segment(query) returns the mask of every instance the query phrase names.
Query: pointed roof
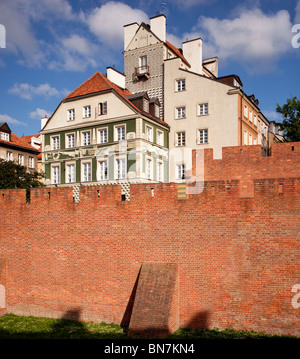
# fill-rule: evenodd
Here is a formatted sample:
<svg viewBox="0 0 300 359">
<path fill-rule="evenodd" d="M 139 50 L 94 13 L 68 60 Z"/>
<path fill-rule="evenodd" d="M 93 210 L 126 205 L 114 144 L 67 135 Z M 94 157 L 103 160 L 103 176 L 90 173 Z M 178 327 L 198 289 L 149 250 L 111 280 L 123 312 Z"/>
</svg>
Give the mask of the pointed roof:
<svg viewBox="0 0 300 359">
<path fill-rule="evenodd" d="M 29 150 L 29 151 L 38 153 L 38 150 L 29 144 L 24 140 L 16 135 L 12 132 L 10 130 L 10 140 L 8 141 L 0 138 L 0 146 L 5 144 L 8 145 L 16 147 L 18 147 L 23 150 Z M 10 127 L 6 124 L 8 123 L 1 123 L 0 126 L 1 129 L 4 125 L 5 129 L 7 125 L 8 129 Z"/>
<path fill-rule="evenodd" d="M 120 87 L 108 79 L 105 75 L 98 71 L 68 95 L 62 101 L 69 101 L 69 100 L 83 96 L 98 94 L 98 93 L 106 91 L 113 91 L 120 96 L 123 101 L 124 101 L 136 111 L 141 114 L 146 116 L 168 127 L 167 123 L 162 120 L 152 116 L 152 115 L 143 111 L 136 106 L 130 101 L 129 96 L 134 95 L 129 91 Z"/>
<path fill-rule="evenodd" d="M 191 67 L 191 66 L 187 60 L 185 58 L 180 50 L 168 41 L 165 42 L 165 43 L 169 49 L 170 49 L 179 57 L 190 67 Z"/>
</svg>

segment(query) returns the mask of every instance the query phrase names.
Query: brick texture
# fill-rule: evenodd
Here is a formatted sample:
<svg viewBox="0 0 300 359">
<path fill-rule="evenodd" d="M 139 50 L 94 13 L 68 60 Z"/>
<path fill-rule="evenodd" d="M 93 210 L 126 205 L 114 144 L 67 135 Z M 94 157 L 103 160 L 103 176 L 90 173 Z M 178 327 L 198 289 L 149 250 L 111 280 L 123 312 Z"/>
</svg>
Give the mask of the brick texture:
<svg viewBox="0 0 300 359">
<path fill-rule="evenodd" d="M 276 145 L 273 149 L 271 157 L 263 158 L 256 149 L 235 148 L 233 153 L 226 149 L 222 160 L 208 160 L 204 167 L 207 175 L 200 191 L 187 195 L 185 200 L 178 198 L 178 185 L 173 183 L 167 184 L 137 184 L 131 186 L 130 201 L 121 201 L 121 186 L 80 187 L 80 202 L 74 204 L 72 188 L 52 188 L 32 189 L 30 204 L 26 203 L 26 190 L 0 190 L 1 227 L 0 232 L 0 258 L 5 259 L 5 282 L 7 311 L 16 314 L 55 317 L 61 318 L 75 313 L 77 319 L 91 321 L 102 321 L 129 325 L 139 281 L 138 277 L 143 262 L 176 263 L 178 267 L 177 295 L 173 299 L 171 313 L 175 313 L 178 307 L 178 315 L 170 315 L 170 327 L 217 328 L 245 329 L 277 334 L 291 334 L 300 336 L 299 320 L 300 310 L 292 306 L 292 287 L 300 282 L 299 257 L 299 218 L 300 190 L 299 167 L 299 143 Z M 244 179 L 243 172 L 248 175 L 246 186 L 242 188 Z M 252 189 L 247 196 L 247 186 Z M 156 325 L 150 321 L 149 327 Z"/>
</svg>

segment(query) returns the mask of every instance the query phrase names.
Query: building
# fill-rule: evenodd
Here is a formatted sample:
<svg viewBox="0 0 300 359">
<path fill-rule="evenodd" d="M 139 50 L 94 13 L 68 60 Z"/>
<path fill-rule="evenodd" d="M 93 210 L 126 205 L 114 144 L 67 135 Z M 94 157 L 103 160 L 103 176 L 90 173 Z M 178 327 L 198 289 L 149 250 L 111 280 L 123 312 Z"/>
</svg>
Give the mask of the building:
<svg viewBox="0 0 300 359">
<path fill-rule="evenodd" d="M 35 135 L 31 135 L 23 136 L 22 135 L 21 140 L 24 141 L 28 144 L 35 148 L 39 151 L 37 162 L 37 169 L 40 174 L 42 171 L 42 148 L 41 135 L 39 134 L 33 134 Z"/>
<path fill-rule="evenodd" d="M 162 105 L 161 110 L 161 115 L 164 121 L 170 126 L 169 147 L 169 177 L 171 182 L 181 181 L 185 179 L 185 172 L 191 169 L 192 149 L 214 148 L 214 158 L 222 158 L 222 148 L 229 146 L 254 145 L 261 145 L 263 154 L 268 155 L 268 132 L 269 122 L 258 107 L 259 103 L 254 95 L 247 95 L 243 90 L 243 83 L 237 75 L 231 75 L 222 77 L 218 77 L 218 57 L 202 60 L 202 38 L 184 42 L 180 50 L 166 40 L 166 18 L 163 14 L 150 19 L 150 25 L 143 23 L 139 25 L 135 23 L 124 26 L 124 71 L 126 78 L 126 87 L 133 93 L 145 91 L 152 96 L 157 97 Z"/>
<path fill-rule="evenodd" d="M 42 159 L 46 185 L 81 185 L 128 183 L 153 182 L 168 182 L 168 140 L 169 126 L 159 117 L 160 107 L 160 101 L 145 92 L 133 94 L 125 89 L 125 76 L 112 68 L 107 68 L 107 75 L 97 72 L 63 99 L 50 118 L 42 119 L 42 128 L 41 132 L 43 152 Z"/>
<path fill-rule="evenodd" d="M 33 172 L 38 170 L 38 158 L 39 152 L 36 148 L 29 144 L 24 139 L 20 138 L 13 133 L 7 123 L 0 123 L 0 158 L 9 161 L 13 161 L 23 166 L 27 167 L 28 171 Z"/>
</svg>

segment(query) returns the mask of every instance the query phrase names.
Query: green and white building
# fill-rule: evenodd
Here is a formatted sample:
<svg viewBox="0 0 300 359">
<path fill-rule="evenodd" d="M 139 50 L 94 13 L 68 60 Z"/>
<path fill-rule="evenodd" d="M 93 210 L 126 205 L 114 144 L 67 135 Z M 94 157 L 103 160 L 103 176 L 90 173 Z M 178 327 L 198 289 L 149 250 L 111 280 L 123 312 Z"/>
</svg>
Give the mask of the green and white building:
<svg viewBox="0 0 300 359">
<path fill-rule="evenodd" d="M 42 128 L 41 133 L 43 150 L 42 155 L 43 169 L 45 173 L 45 185 L 50 186 L 70 186 L 104 184 L 120 184 L 151 182 L 168 182 L 168 140 L 169 126 L 159 118 L 160 108 L 160 101 L 156 98 L 149 98 L 147 92 L 132 94 L 125 88 L 125 76 L 112 68 L 107 68 L 107 74 L 96 73 L 63 99 L 51 117 L 42 119 Z"/>
</svg>

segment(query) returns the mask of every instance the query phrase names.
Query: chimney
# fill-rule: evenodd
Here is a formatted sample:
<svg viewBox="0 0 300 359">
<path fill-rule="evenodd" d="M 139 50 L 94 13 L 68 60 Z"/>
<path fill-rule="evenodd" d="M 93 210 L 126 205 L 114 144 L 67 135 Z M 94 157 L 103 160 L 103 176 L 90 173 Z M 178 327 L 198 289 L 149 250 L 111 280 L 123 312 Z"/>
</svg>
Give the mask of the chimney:
<svg viewBox="0 0 300 359">
<path fill-rule="evenodd" d="M 164 14 L 160 15 L 150 18 L 150 28 L 153 33 L 162 41 L 165 42 L 166 40 L 166 18 Z"/>
<path fill-rule="evenodd" d="M 111 67 L 107 67 L 107 76 L 108 80 L 109 80 L 123 89 L 125 89 L 125 75 L 123 74 Z"/>
<path fill-rule="evenodd" d="M 136 23 L 129 24 L 124 26 L 124 51 L 125 51 L 129 44 L 139 27 L 139 25 L 135 22 Z"/>
<path fill-rule="evenodd" d="M 47 116 L 46 114 L 44 118 L 41 118 L 41 129 L 43 129 L 46 124 L 48 120 Z"/>
<path fill-rule="evenodd" d="M 182 44 L 183 48 L 183 55 L 190 64 L 191 66 L 190 70 L 196 73 L 201 74 L 202 74 L 202 40 L 203 39 L 200 38 L 188 41 L 187 41 Z"/>
</svg>

